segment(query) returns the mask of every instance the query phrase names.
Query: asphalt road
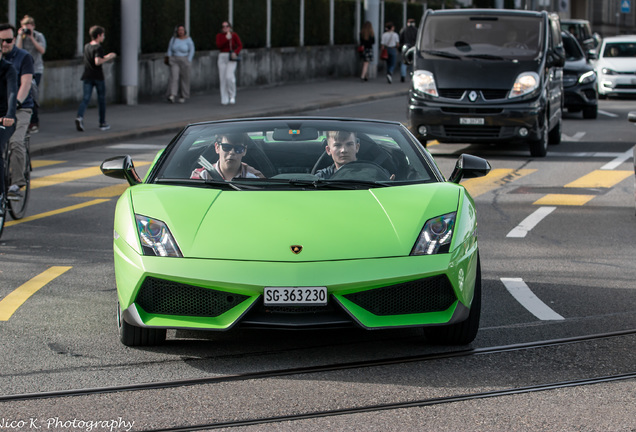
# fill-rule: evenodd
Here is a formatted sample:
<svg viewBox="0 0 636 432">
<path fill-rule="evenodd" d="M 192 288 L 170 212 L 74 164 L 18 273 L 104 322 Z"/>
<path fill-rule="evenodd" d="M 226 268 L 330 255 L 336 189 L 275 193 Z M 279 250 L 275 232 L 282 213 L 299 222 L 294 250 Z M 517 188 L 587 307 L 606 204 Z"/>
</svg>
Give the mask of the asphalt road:
<svg viewBox="0 0 636 432">
<path fill-rule="evenodd" d="M 169 343 L 159 348 L 131 349 L 118 343 L 115 321 L 115 286 L 112 262 L 112 215 L 123 184 L 100 175 L 97 166 L 105 157 L 131 153 L 141 171 L 170 137 L 158 137 L 36 158 L 32 194 L 26 219 L 8 224 L 0 241 L 0 301 L 17 289 L 33 291 L 15 310 L 0 302 L 1 389 L 0 430 L 116 430 L 207 430 L 225 425 L 235 430 L 325 431 L 484 430 L 569 430 L 603 431 L 636 430 L 636 285 L 636 242 L 633 162 L 634 126 L 625 119 L 634 101 L 602 101 L 598 120 L 583 120 L 579 114 L 566 114 L 561 145 L 550 147 L 547 158 L 531 158 L 524 147 L 430 144 L 429 148 L 448 177 L 460 152 L 486 157 L 494 167 L 490 177 L 464 181 L 477 203 L 484 296 L 480 334 L 470 347 L 453 348 L 429 345 L 417 330 L 371 332 L 355 331 L 276 332 L 235 330 L 225 333 L 168 332 Z M 315 114 L 405 120 L 405 98 L 396 98 L 308 113 Z M 38 393 L 185 380 L 201 380 L 162 388 L 35 398 Z M 327 365 L 329 370 L 288 371 Z M 286 374 L 253 375 L 283 369 Z"/>
</svg>

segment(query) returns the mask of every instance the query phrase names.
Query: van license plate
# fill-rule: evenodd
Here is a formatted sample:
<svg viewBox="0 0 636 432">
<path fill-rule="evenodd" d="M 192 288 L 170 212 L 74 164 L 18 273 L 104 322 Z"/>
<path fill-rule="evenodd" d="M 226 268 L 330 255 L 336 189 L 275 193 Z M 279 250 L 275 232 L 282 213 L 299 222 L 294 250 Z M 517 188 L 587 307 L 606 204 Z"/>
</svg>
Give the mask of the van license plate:
<svg viewBox="0 0 636 432">
<path fill-rule="evenodd" d="M 327 305 L 327 287 L 264 287 L 264 306 L 287 305 L 299 306 L 304 305 Z"/>
<path fill-rule="evenodd" d="M 460 124 L 463 125 L 484 125 L 485 121 L 484 118 L 469 118 L 461 117 L 460 120 Z"/>
</svg>

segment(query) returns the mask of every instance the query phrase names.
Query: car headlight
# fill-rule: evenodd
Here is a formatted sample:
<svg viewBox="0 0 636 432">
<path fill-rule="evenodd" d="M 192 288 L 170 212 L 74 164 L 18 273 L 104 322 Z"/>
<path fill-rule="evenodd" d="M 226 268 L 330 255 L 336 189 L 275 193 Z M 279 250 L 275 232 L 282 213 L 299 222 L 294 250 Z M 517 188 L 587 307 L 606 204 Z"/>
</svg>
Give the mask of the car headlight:
<svg viewBox="0 0 636 432">
<path fill-rule="evenodd" d="M 428 71 L 422 70 L 418 70 L 414 72 L 412 80 L 414 89 L 419 92 L 435 97 L 439 97 L 436 87 L 435 79 L 432 73 Z"/>
<path fill-rule="evenodd" d="M 593 82 L 596 78 L 596 73 L 593 71 L 589 71 L 579 76 L 578 81 L 581 84 L 585 84 Z"/>
<path fill-rule="evenodd" d="M 522 96 L 531 93 L 539 87 L 539 77 L 537 73 L 533 72 L 524 72 L 519 75 L 515 81 L 509 94 L 509 98 L 513 98 Z"/>
<path fill-rule="evenodd" d="M 601 70 L 604 75 L 616 75 L 616 71 L 615 71 L 612 69 L 605 67 L 604 66 Z"/>
<path fill-rule="evenodd" d="M 428 255 L 444 253 L 448 253 L 449 251 L 456 218 L 456 212 L 447 214 L 433 218 L 426 222 L 412 250 L 410 255 Z"/>
<path fill-rule="evenodd" d="M 174 239 L 165 223 L 155 219 L 140 215 L 135 215 L 139 237 L 144 255 L 152 256 L 173 257 L 183 257 Z"/>
</svg>

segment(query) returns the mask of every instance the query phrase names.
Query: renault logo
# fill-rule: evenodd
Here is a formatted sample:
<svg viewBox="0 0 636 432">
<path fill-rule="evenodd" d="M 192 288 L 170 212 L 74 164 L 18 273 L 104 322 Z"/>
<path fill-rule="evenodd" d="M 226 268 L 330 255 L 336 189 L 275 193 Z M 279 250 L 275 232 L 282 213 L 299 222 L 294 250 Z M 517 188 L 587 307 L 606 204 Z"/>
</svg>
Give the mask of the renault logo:
<svg viewBox="0 0 636 432">
<path fill-rule="evenodd" d="M 470 101 L 474 103 L 478 96 L 478 95 L 476 91 L 474 91 L 474 90 L 470 92 L 468 96 Z"/>
<path fill-rule="evenodd" d="M 297 255 L 302 251 L 303 247 L 304 246 L 298 245 L 291 245 L 290 248 L 292 252 L 293 253 Z"/>
</svg>

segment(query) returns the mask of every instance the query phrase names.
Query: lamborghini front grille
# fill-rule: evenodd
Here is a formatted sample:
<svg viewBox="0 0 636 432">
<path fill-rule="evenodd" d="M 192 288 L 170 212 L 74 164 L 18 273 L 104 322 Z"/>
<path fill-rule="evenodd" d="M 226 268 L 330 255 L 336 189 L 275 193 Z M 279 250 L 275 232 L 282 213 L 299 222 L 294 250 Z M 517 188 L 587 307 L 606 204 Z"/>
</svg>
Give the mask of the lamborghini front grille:
<svg viewBox="0 0 636 432">
<path fill-rule="evenodd" d="M 413 281 L 345 295 L 344 297 L 364 309 L 376 315 L 380 316 L 410 314 L 443 311 L 447 309 L 457 300 L 450 282 L 446 276 L 441 275 L 434 277 L 421 279 Z"/>
<path fill-rule="evenodd" d="M 164 280 L 152 277 L 147 277 L 142 284 L 135 301 L 145 311 L 152 314 L 192 316 L 217 317 L 249 298 L 248 296 L 226 292 Z"/>
</svg>

